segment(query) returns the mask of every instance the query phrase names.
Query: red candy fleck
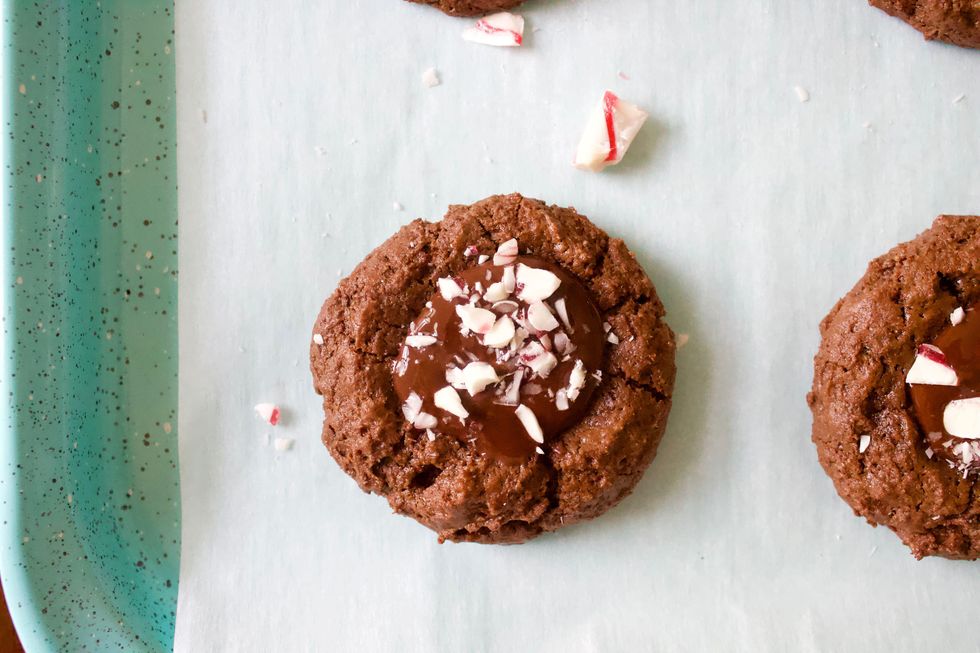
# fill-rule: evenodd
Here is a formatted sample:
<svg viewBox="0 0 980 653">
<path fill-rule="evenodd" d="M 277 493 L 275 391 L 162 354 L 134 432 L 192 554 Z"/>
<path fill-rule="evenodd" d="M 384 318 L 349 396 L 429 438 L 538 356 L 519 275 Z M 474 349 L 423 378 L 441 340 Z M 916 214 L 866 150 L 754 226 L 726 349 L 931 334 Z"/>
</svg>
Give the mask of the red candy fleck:
<svg viewBox="0 0 980 653">
<path fill-rule="evenodd" d="M 492 26 L 481 18 L 476 24 L 476 28 L 481 31 L 488 34 L 504 33 L 508 33 L 512 35 L 514 42 L 518 45 L 522 45 L 522 35 L 511 30 L 506 30 Z"/>
<path fill-rule="evenodd" d="M 603 98 L 603 107 L 609 143 L 609 153 L 605 160 L 608 161 L 613 161 L 617 160 L 618 150 L 616 139 L 614 119 L 613 113 L 615 106 L 619 99 L 613 92 L 605 91 Z"/>
</svg>

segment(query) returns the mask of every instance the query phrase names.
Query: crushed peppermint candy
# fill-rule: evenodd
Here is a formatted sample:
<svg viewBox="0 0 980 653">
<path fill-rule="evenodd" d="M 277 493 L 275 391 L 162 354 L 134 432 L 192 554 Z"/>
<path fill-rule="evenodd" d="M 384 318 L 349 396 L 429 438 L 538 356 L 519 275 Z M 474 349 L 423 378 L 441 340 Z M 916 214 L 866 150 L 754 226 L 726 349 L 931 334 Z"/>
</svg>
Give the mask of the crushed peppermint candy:
<svg viewBox="0 0 980 653">
<path fill-rule="evenodd" d="M 318 333 L 314 333 L 313 336 L 313 342 L 317 345 L 323 345 L 324 343 L 324 339 L 322 335 Z"/>
<path fill-rule="evenodd" d="M 428 88 L 432 88 L 440 85 L 441 81 L 437 71 L 435 68 L 428 68 L 421 75 L 422 85 Z"/>
<path fill-rule="evenodd" d="M 462 421 L 469 417 L 469 413 L 463 406 L 460 398 L 455 388 L 450 386 L 446 386 L 435 392 L 434 397 L 435 406 L 457 417 Z"/>
<path fill-rule="evenodd" d="M 947 404 L 943 413 L 943 426 L 949 434 L 959 438 L 974 440 L 980 438 L 980 396 L 962 399 L 954 400 Z"/>
<path fill-rule="evenodd" d="M 419 348 L 423 348 L 434 344 L 438 341 L 434 336 L 417 334 L 415 335 L 410 335 L 405 338 L 405 344 L 410 347 Z"/>
<path fill-rule="evenodd" d="M 858 452 L 862 454 L 867 450 L 870 444 L 871 440 L 870 435 L 861 435 L 859 438 Z"/>
<path fill-rule="evenodd" d="M 437 286 L 442 297 L 447 301 L 451 301 L 457 297 L 466 295 L 467 293 L 465 289 L 454 279 L 450 278 L 439 278 L 437 281 Z"/>
<path fill-rule="evenodd" d="M 281 417 L 281 412 L 279 407 L 272 403 L 260 403 L 254 406 L 254 409 L 258 416 L 272 426 L 276 426 L 279 422 Z"/>
<path fill-rule="evenodd" d="M 479 19 L 475 25 L 464 30 L 461 37 L 467 41 L 486 45 L 502 47 L 518 47 L 522 45 L 525 22 L 522 16 L 504 12 L 500 12 Z"/>
<path fill-rule="evenodd" d="M 956 372 L 949 364 L 944 353 L 936 346 L 929 344 L 921 344 L 918 349 L 915 360 L 906 377 L 906 383 L 911 384 L 950 386 L 958 386 L 958 378 Z"/>
<path fill-rule="evenodd" d="M 575 167 L 595 172 L 603 170 L 606 166 L 618 164 L 622 159 L 639 131 L 650 115 L 635 105 L 624 101 L 610 91 L 605 91 L 597 109 L 591 114 L 579 143 L 574 161 Z"/>
<path fill-rule="evenodd" d="M 535 442 L 544 443 L 544 437 L 543 432 L 533 411 L 526 406 L 522 404 L 517 406 L 516 410 L 516 414 L 519 420 L 524 427 L 528 434 Z"/>
<path fill-rule="evenodd" d="M 498 246 L 493 258 L 493 264 L 497 266 L 507 266 L 513 264 L 519 253 L 519 245 L 517 239 L 512 238 Z M 512 291 L 513 287 L 509 289 Z"/>
<path fill-rule="evenodd" d="M 965 310 L 961 307 L 957 307 L 950 315 L 950 322 L 952 326 L 957 326 L 962 323 L 965 317 Z"/>
</svg>

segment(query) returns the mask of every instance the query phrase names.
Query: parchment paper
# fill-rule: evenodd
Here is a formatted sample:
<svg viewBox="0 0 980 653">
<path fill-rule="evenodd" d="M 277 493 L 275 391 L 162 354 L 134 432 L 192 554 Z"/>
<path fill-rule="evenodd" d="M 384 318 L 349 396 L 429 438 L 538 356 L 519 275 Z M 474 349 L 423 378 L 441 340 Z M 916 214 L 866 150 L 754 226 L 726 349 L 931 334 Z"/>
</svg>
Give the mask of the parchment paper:
<svg viewBox="0 0 980 653">
<path fill-rule="evenodd" d="M 518 51 L 482 47 L 458 38 L 467 22 L 397 0 L 214 0 L 178 3 L 180 242 L 180 450 L 183 538 L 176 644 L 177 651 L 840 651 L 979 650 L 980 564 L 914 560 L 894 535 L 854 518 L 816 462 L 806 402 L 819 321 L 875 256 L 926 228 L 937 213 L 980 212 L 980 53 L 926 42 L 913 30 L 856 0 L 539 0 L 527 3 L 527 45 Z M 633 496 L 601 519 L 516 547 L 438 544 L 433 534 L 361 491 L 335 465 L 319 442 L 321 409 L 308 373 L 307 352 L 312 320 L 339 278 L 399 226 L 418 216 L 439 218 L 447 206 L 511 190 L 579 209 L 612 234 L 625 238 L 658 286 L 674 330 L 691 336 L 679 355 L 675 402 L 663 448 Z M 569 163 L 586 116 L 607 86 L 653 114 L 620 168 L 597 175 L 574 170 Z M 286 419 L 275 430 L 256 419 L 251 407 L 261 400 L 281 403 Z M 438 69 L 443 84 L 426 89 L 419 78 L 429 66 Z M 292 450 L 276 451 L 269 436 L 295 439 Z"/>
</svg>

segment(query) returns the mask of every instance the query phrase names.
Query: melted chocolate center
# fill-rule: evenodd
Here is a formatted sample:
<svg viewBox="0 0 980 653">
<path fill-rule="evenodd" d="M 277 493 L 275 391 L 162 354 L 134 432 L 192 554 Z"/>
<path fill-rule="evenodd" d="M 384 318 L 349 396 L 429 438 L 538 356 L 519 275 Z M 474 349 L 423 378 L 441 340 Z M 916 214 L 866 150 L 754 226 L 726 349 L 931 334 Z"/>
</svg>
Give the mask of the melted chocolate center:
<svg viewBox="0 0 980 653">
<path fill-rule="evenodd" d="M 946 386 L 919 384 L 910 385 L 910 393 L 916 416 L 925 436 L 929 448 L 952 466 L 964 471 L 980 468 L 980 457 L 975 456 L 973 451 L 965 451 L 964 447 L 976 448 L 980 441 L 961 438 L 951 435 L 944 426 L 944 413 L 947 405 L 952 401 L 980 396 L 980 311 L 973 307 L 966 311 L 964 319 L 958 324 L 949 326 L 931 343 L 942 351 L 948 364 L 956 373 L 959 382 L 957 386 Z"/>
<path fill-rule="evenodd" d="M 392 368 L 395 391 L 404 405 L 413 393 L 421 399 L 421 410 L 439 420 L 430 430 L 433 437 L 451 436 L 474 441 L 480 450 L 508 462 L 523 462 L 561 432 L 577 423 L 585 414 L 589 400 L 599 382 L 605 337 L 601 318 L 586 289 L 574 277 L 547 261 L 520 255 L 510 266 L 522 265 L 551 272 L 561 281 L 559 287 L 544 301 L 559 326 L 543 332 L 532 327 L 527 316 L 529 304 L 519 299 L 520 285 L 503 300 L 495 302 L 482 299 L 490 285 L 504 280 L 506 267 L 487 263 L 470 268 L 452 279 L 467 292 L 449 301 L 438 291 L 410 327 L 409 334 L 435 336 L 436 342 L 421 347 L 404 345 Z M 495 348 L 485 345 L 481 334 L 464 329 L 456 308 L 469 305 L 492 311 L 498 320 L 507 315 L 516 325 L 516 343 Z M 460 384 L 458 374 L 470 363 L 488 363 L 501 380 L 472 395 Z M 454 385 L 468 416 L 462 420 L 435 405 L 434 394 L 448 385 Z M 523 352 L 538 345 L 555 357 L 558 363 L 544 375 L 532 371 Z M 531 409 L 543 433 L 544 445 L 535 442 L 517 415 L 518 404 Z M 584 385 L 568 397 L 577 364 L 579 379 L 584 371 Z M 563 301 L 567 324 L 560 309 Z M 521 378 L 515 392 L 517 376 Z"/>
</svg>

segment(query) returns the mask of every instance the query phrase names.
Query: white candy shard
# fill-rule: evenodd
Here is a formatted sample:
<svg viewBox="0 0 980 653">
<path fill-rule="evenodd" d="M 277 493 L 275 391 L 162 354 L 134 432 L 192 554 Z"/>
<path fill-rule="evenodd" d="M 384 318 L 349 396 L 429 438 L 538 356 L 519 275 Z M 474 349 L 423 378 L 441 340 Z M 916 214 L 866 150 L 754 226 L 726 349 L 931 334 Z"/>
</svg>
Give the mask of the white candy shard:
<svg viewBox="0 0 980 653">
<path fill-rule="evenodd" d="M 569 400 L 566 392 L 563 388 L 556 393 L 555 403 L 557 410 L 561 411 L 565 411 L 569 409 Z"/>
<path fill-rule="evenodd" d="M 546 351 L 540 343 L 536 342 L 531 342 L 520 351 L 520 361 L 529 368 L 536 374 L 543 378 L 547 376 L 558 364 L 557 358 L 550 352 Z"/>
<path fill-rule="evenodd" d="M 437 391 L 434 395 L 434 402 L 437 407 L 457 417 L 463 422 L 469 415 L 468 411 L 463 406 L 457 390 L 450 386 L 446 386 Z"/>
<path fill-rule="evenodd" d="M 479 19 L 475 26 L 465 29 L 461 35 L 464 40 L 487 45 L 503 47 L 518 47 L 523 43 L 524 20 L 522 16 L 505 12 L 501 12 Z"/>
<path fill-rule="evenodd" d="M 436 417 L 426 412 L 420 412 L 413 422 L 413 425 L 416 429 L 423 430 L 434 428 L 438 425 L 438 421 Z"/>
<path fill-rule="evenodd" d="M 456 312 L 460 319 L 465 329 L 480 334 L 486 334 L 490 332 L 496 320 L 496 316 L 493 312 L 470 305 L 456 305 Z"/>
<path fill-rule="evenodd" d="M 434 344 L 438 341 L 434 336 L 426 335 L 408 335 L 405 340 L 405 344 L 410 347 L 417 348 L 423 348 Z"/>
<path fill-rule="evenodd" d="M 582 360 L 576 360 L 569 377 L 569 383 L 567 391 L 568 398 L 573 401 L 577 399 L 581 390 L 584 386 L 586 381 L 586 370 Z"/>
<path fill-rule="evenodd" d="M 610 330 L 607 334 L 607 341 L 612 344 L 617 345 L 620 341 L 618 336 L 614 332 Z"/>
<path fill-rule="evenodd" d="M 490 258 L 488 255 L 482 254 L 478 256 L 478 264 L 482 265 L 483 264 L 487 262 Z"/>
<path fill-rule="evenodd" d="M 493 257 L 493 264 L 496 266 L 506 266 L 511 264 L 515 261 L 519 251 L 519 247 L 517 239 L 512 238 L 498 246 L 498 248 Z"/>
<path fill-rule="evenodd" d="M 574 333 L 574 329 L 571 326 L 567 310 L 566 303 L 564 298 L 560 298 L 554 302 L 555 308 L 564 326 L 566 331 L 570 334 Z"/>
<path fill-rule="evenodd" d="M 428 429 L 426 431 L 426 435 L 428 439 L 430 442 L 435 441 L 436 437 L 436 435 L 432 430 Z"/>
<path fill-rule="evenodd" d="M 254 410 L 261 418 L 272 426 L 276 426 L 280 419 L 280 411 L 279 407 L 271 403 L 261 403 L 254 406 Z"/>
<path fill-rule="evenodd" d="M 949 364 L 944 354 L 939 348 L 929 344 L 922 344 L 918 349 L 916 358 L 906 377 L 906 384 L 916 384 L 946 386 L 958 386 L 958 378 L 956 373 Z"/>
<path fill-rule="evenodd" d="M 535 442 L 540 443 L 544 442 L 543 432 L 537 419 L 533 411 L 526 406 L 522 404 L 517 406 L 516 410 L 516 414 L 519 420 L 529 435 Z"/>
<path fill-rule="evenodd" d="M 965 316 L 965 311 L 962 307 L 958 307 L 951 313 L 950 317 L 950 321 L 952 326 L 956 326 L 960 324 L 964 320 Z"/>
<path fill-rule="evenodd" d="M 520 389 L 523 378 L 524 372 L 522 369 L 518 369 L 514 375 L 511 384 L 508 388 L 503 398 L 503 403 L 516 406 L 519 402 Z"/>
<path fill-rule="evenodd" d="M 324 344 L 324 340 L 322 335 L 316 332 L 313 336 L 313 342 L 318 345 L 322 345 Z"/>
<path fill-rule="evenodd" d="M 492 365 L 482 362 L 470 362 L 463 370 L 463 375 L 467 391 L 473 396 L 483 391 L 487 386 L 498 383 L 500 379 Z"/>
<path fill-rule="evenodd" d="M 548 332 L 558 328 L 559 324 L 549 308 L 544 302 L 539 301 L 533 303 L 528 307 L 527 316 L 528 321 L 533 328 L 539 331 Z"/>
<path fill-rule="evenodd" d="M 295 440 L 291 438 L 276 438 L 273 444 L 276 451 L 283 452 L 291 450 L 294 444 Z"/>
<path fill-rule="evenodd" d="M 606 91 L 598 107 L 589 118 L 579 143 L 574 162 L 575 167 L 596 172 L 603 170 L 608 165 L 614 165 L 620 162 L 636 135 L 647 119 L 649 114 L 638 107 L 620 99 L 610 91 Z"/>
<path fill-rule="evenodd" d="M 510 293 L 504 286 L 503 282 L 496 282 L 491 284 L 483 296 L 483 300 L 490 302 L 499 302 L 505 300 L 509 297 Z"/>
<path fill-rule="evenodd" d="M 950 435 L 966 439 L 980 439 L 980 397 L 973 397 L 951 401 L 944 410 L 943 423 L 946 430 Z"/>
<path fill-rule="evenodd" d="M 859 439 L 859 444 L 858 449 L 859 453 L 864 453 L 868 448 L 870 444 L 871 440 L 870 435 L 861 435 Z"/>
<path fill-rule="evenodd" d="M 466 294 L 465 290 L 453 279 L 448 277 L 446 278 L 439 278 L 437 281 L 438 288 L 441 295 L 446 301 L 451 301 L 457 297 L 462 296 Z"/>
<path fill-rule="evenodd" d="M 501 348 L 509 345 L 515 334 L 515 328 L 512 320 L 508 316 L 504 315 L 497 319 L 490 331 L 485 334 L 483 340 L 484 345 L 495 348 Z"/>
<path fill-rule="evenodd" d="M 421 76 L 422 84 L 426 87 L 430 88 L 440 85 L 440 80 L 437 71 L 433 68 L 429 68 L 424 71 Z"/>
<path fill-rule="evenodd" d="M 402 411 L 406 421 L 413 423 L 416 419 L 421 411 L 422 405 L 422 399 L 418 394 L 413 391 L 411 391 L 402 406 Z"/>
<path fill-rule="evenodd" d="M 466 387 L 465 377 L 463 375 L 463 370 L 455 365 L 447 368 L 445 375 L 446 381 L 453 387 L 457 389 L 465 389 Z"/>
<path fill-rule="evenodd" d="M 508 293 L 514 292 L 516 285 L 516 278 L 515 271 L 513 266 L 506 266 L 503 272 L 502 282 Z"/>
<path fill-rule="evenodd" d="M 518 298 L 530 304 L 547 299 L 557 290 L 561 282 L 555 274 L 547 270 L 532 267 L 518 263 L 516 271 L 516 281 L 519 289 L 517 294 Z"/>
</svg>

